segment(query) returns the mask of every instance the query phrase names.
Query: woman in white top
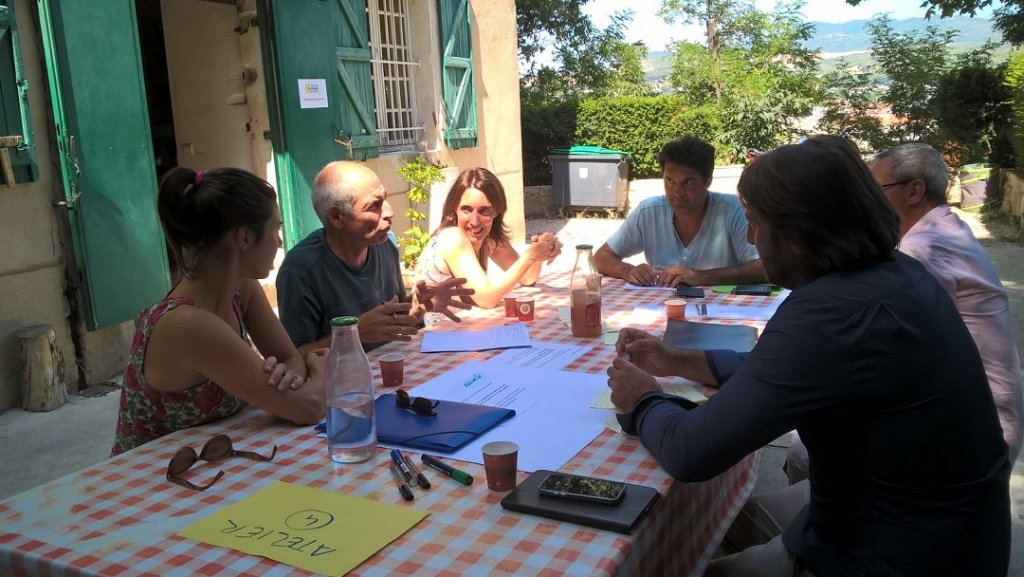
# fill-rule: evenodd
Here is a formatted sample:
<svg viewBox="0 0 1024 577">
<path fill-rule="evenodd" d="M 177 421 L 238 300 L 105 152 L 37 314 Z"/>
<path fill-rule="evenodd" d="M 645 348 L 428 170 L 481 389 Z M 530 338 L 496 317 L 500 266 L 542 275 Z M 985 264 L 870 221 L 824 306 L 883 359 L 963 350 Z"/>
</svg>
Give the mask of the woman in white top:
<svg viewBox="0 0 1024 577">
<path fill-rule="evenodd" d="M 518 284 L 529 286 L 535 283 L 545 262 L 549 263 L 560 254 L 562 244 L 551 232 L 533 236 L 524 254 L 520 255 L 511 245 L 503 220 L 507 207 L 503 186 L 497 176 L 485 168 L 472 168 L 461 173 L 449 192 L 443 208 L 442 222 L 421 254 L 417 270 L 417 278 L 433 285 L 453 277 L 467 278 L 465 287 L 474 289 L 473 303 L 484 308 L 491 308 L 500 302 L 504 294 Z M 504 271 L 490 278 L 487 273 L 487 260 L 492 260 Z"/>
</svg>

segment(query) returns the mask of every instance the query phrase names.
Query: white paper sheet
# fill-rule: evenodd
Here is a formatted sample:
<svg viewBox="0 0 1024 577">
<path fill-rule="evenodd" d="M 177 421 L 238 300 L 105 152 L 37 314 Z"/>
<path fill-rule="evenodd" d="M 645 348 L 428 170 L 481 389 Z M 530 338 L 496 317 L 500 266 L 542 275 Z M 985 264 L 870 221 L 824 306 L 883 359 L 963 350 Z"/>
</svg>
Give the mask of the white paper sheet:
<svg viewBox="0 0 1024 577">
<path fill-rule="evenodd" d="M 709 399 L 694 387 L 694 382 L 678 377 L 657 378 L 662 384 L 664 392 L 676 396 L 689 400 L 701 405 Z M 606 388 L 593 400 L 592 407 L 599 408 L 609 408 L 614 410 L 614 406 L 610 400 L 611 390 Z M 605 420 L 605 427 L 617 433 L 625 434 L 614 415 Z"/>
<path fill-rule="evenodd" d="M 443 410 L 444 400 L 473 403 L 512 408 L 517 415 L 485 433 L 448 457 L 482 464 L 481 447 L 489 441 L 509 440 L 519 444 L 518 470 L 531 472 L 540 469 L 558 470 L 602 431 L 610 412 L 589 407 L 592 399 L 606 386 L 607 377 L 602 373 L 584 373 L 525 368 L 474 362 L 460 365 L 412 390 L 409 394 L 442 400 L 437 410 Z"/>
<path fill-rule="evenodd" d="M 510 349 L 486 361 L 485 364 L 490 364 L 559 370 L 572 362 L 593 348 L 589 345 L 572 345 L 556 343 L 542 343 L 534 342 L 530 348 L 522 348 Z"/>
<path fill-rule="evenodd" d="M 423 333 L 423 339 L 421 345 L 421 352 L 455 352 L 474 351 L 531 346 L 531 342 L 528 329 L 524 323 L 516 323 L 481 331 L 428 331 Z"/>
</svg>

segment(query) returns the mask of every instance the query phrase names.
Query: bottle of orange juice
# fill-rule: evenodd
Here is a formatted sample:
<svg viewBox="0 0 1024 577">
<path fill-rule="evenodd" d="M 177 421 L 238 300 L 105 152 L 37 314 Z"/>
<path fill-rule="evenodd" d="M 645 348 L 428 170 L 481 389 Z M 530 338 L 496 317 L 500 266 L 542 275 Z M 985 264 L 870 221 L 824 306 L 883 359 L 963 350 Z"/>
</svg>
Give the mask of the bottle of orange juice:
<svg viewBox="0 0 1024 577">
<path fill-rule="evenodd" d="M 575 266 L 572 273 L 570 283 L 570 321 L 573 337 L 600 337 L 602 333 L 601 304 L 601 277 L 594 266 L 592 245 L 584 244 L 576 246 L 577 253 Z"/>
</svg>

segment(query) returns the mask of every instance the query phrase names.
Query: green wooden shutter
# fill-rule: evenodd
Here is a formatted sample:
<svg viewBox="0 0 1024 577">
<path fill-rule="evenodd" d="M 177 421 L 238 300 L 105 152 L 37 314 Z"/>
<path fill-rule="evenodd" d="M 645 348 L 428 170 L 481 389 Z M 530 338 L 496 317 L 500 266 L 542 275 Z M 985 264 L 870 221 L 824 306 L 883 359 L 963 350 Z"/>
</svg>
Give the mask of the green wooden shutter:
<svg viewBox="0 0 1024 577">
<path fill-rule="evenodd" d="M 27 82 L 24 77 L 20 56 L 20 47 L 12 0 L 0 0 L 0 136 L 22 136 L 21 144 L 14 148 L 8 148 L 8 152 L 14 172 L 15 181 L 19 183 L 37 180 L 38 176 L 27 98 Z"/>
<path fill-rule="evenodd" d="M 265 64 L 271 132 L 280 201 L 284 223 L 285 245 L 289 249 L 321 224 L 311 207 L 310 194 L 316 174 L 332 160 L 365 160 L 379 155 L 379 141 L 375 121 L 365 0 L 259 0 L 260 32 Z M 299 80 L 312 80 L 326 82 L 327 107 L 303 107 L 299 92 Z"/>
<path fill-rule="evenodd" d="M 441 27 L 443 92 L 446 121 L 444 132 L 445 143 L 452 149 L 477 146 L 477 131 L 476 96 L 473 71 L 469 0 L 439 0 L 439 7 Z"/>
<path fill-rule="evenodd" d="M 337 60 L 336 65 L 337 74 L 343 94 L 340 109 L 343 138 L 351 141 L 353 159 L 362 160 L 379 156 L 379 142 L 375 114 L 375 105 L 371 72 L 371 52 L 369 44 L 369 33 L 366 12 L 366 0 L 337 0 L 341 16 L 340 41 L 335 50 Z"/>
</svg>

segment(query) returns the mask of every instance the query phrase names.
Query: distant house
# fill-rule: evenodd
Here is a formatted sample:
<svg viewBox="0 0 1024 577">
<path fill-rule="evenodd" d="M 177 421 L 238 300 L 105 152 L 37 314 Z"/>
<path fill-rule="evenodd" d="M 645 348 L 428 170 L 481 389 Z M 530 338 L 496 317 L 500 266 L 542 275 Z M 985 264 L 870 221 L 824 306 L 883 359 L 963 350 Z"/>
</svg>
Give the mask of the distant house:
<svg viewBox="0 0 1024 577">
<path fill-rule="evenodd" d="M 68 389 L 101 381 L 123 369 L 135 314 L 170 290 L 166 250 L 154 207 L 158 176 L 176 164 L 201 169 L 235 165 L 267 178 L 278 189 L 287 247 L 319 226 L 309 202 L 310 185 L 318 169 L 333 159 L 363 160 L 382 177 L 396 211 L 395 229 L 404 230 L 405 184 L 395 170 L 420 154 L 449 167 L 449 179 L 462 168 L 485 165 L 501 177 L 510 200 L 509 223 L 516 238 L 524 235 L 515 0 L 301 0 L 0 0 L 0 137 L 21 137 L 3 140 L 13 183 L 0 174 L 0 410 L 19 404 L 20 351 L 14 331 L 26 325 L 50 324 L 65 355 Z"/>
</svg>

